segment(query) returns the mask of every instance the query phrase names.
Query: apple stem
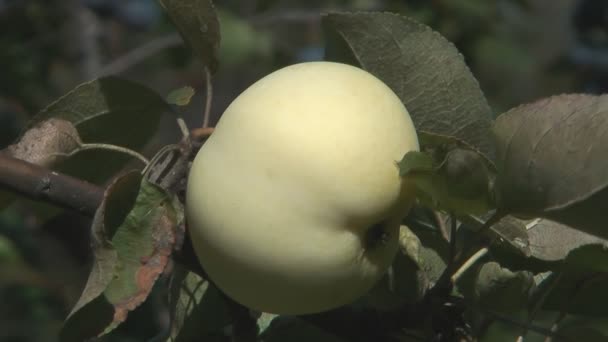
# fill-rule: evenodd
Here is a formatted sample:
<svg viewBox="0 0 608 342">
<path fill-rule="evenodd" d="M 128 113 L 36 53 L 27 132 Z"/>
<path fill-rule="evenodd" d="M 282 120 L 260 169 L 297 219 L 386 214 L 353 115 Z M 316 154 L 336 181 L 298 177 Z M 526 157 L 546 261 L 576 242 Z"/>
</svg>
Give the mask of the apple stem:
<svg viewBox="0 0 608 342">
<path fill-rule="evenodd" d="M 113 151 L 126 154 L 131 156 L 139 160 L 147 166 L 149 164 L 149 160 L 141 154 L 135 151 L 128 148 L 111 144 L 101 143 L 82 143 L 78 142 L 78 147 L 69 153 L 54 153 L 54 155 L 59 155 L 63 156 L 70 157 L 77 153 L 81 151 L 97 149 Z"/>
</svg>

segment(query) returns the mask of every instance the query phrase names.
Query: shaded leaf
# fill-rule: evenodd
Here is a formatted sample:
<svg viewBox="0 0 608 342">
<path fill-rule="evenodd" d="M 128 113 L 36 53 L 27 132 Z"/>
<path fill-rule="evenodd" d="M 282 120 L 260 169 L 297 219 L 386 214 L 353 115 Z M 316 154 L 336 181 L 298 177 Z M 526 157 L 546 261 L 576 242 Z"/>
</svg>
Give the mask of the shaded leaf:
<svg viewBox="0 0 608 342">
<path fill-rule="evenodd" d="M 35 164 L 47 167 L 52 166 L 58 160 L 65 159 L 66 156 L 75 150 L 80 146 L 81 142 L 78 132 L 73 124 L 69 121 L 57 118 L 50 118 L 46 120 L 38 123 L 23 133 L 23 134 L 16 143 L 7 147 L 6 152 L 13 157 L 19 159 Z"/>
<path fill-rule="evenodd" d="M 493 245 L 501 244 L 507 246 L 513 250 L 518 252 L 524 256 L 531 256 L 530 239 L 525 225 L 522 221 L 510 216 L 506 216 L 498 222 L 490 227 L 488 232 L 493 241 Z"/>
<path fill-rule="evenodd" d="M 192 49 L 194 53 L 210 71 L 212 73 L 216 71 L 218 66 L 218 51 L 220 43 L 220 27 L 218 18 L 212 1 L 208 0 L 159 0 L 161 6 L 165 9 L 171 20 L 186 43 Z"/>
<path fill-rule="evenodd" d="M 399 163 L 400 171 L 400 176 L 406 176 L 411 173 L 422 172 L 434 172 L 433 159 L 428 153 L 416 151 L 408 151 Z"/>
<path fill-rule="evenodd" d="M 608 154 L 608 96 L 574 95 L 560 95 L 541 100 L 534 103 L 517 107 L 501 115 L 495 123 L 494 132 L 496 138 L 498 175 L 496 184 L 497 198 L 500 207 L 513 213 L 535 217 L 539 216 L 549 218 L 575 228 L 597 235 L 607 237 L 608 232 L 605 228 L 605 204 L 608 200 L 608 159 L 604 157 Z"/>
<path fill-rule="evenodd" d="M 129 199 L 116 195 L 116 201 L 108 202 L 104 210 L 96 215 L 95 226 L 95 265 L 81 298 L 66 323 L 65 336 L 93 337 L 103 335 L 110 332 L 124 321 L 129 313 L 141 304 L 148 296 L 157 279 L 167 266 L 175 241 L 175 211 L 172 206 L 172 201 L 164 191 L 143 180 L 133 206 L 126 205 Z M 133 173 L 129 181 L 130 189 L 123 189 L 128 193 L 133 190 L 134 183 L 139 185 L 140 173 Z M 95 330 L 81 330 L 81 322 L 95 320 Z M 93 318 L 89 315 L 103 313 L 104 317 Z"/>
<path fill-rule="evenodd" d="M 174 247 L 175 239 L 176 213 L 172 205 L 173 201 L 164 190 L 145 181 L 141 185 L 137 199 L 133 208 L 122 224 L 117 230 L 112 239 L 112 243 L 117 252 L 120 263 L 116 278 L 109 284 L 104 293 L 105 297 L 114 305 L 114 316 L 112 324 L 105 332 L 110 331 L 125 320 L 129 312 L 133 310 L 146 299 L 155 283 L 166 267 Z"/>
<path fill-rule="evenodd" d="M 570 325 L 557 331 L 558 334 L 573 341 L 598 342 L 608 342 L 608 336 L 604 334 L 600 331 L 591 327 L 581 326 L 574 326 Z"/>
<path fill-rule="evenodd" d="M 83 142 L 96 142 L 111 143 L 134 149 L 142 146 L 156 131 L 162 113 L 170 110 L 166 102 L 154 91 L 142 85 L 126 80 L 114 77 L 105 77 L 81 84 L 48 106 L 32 118 L 28 125 L 28 130 L 41 122 L 54 118 L 70 121 L 76 128 Z"/>
<path fill-rule="evenodd" d="M 323 25 L 329 39 L 326 58 L 358 65 L 383 80 L 402 100 L 414 121 L 417 131 L 424 134 L 453 137 L 479 152 L 491 162 L 494 158 L 494 148 L 491 135 L 492 112 L 477 82 L 466 65 L 462 56 L 453 45 L 439 34 L 428 27 L 409 18 L 390 13 L 331 13 L 323 16 Z"/>
<path fill-rule="evenodd" d="M 28 130 L 40 123 L 53 118 L 71 122 L 76 129 L 83 143 L 105 143 L 117 145 L 134 150 L 140 150 L 157 131 L 161 116 L 165 112 L 170 110 L 169 105 L 154 91 L 140 84 L 114 77 L 105 77 L 82 84 L 63 96 L 34 116 L 28 124 Z M 64 173 L 96 183 L 101 183 L 116 173 L 131 157 L 111 151 L 90 150 L 81 152 L 53 167 Z"/>
<path fill-rule="evenodd" d="M 492 261 L 484 264 L 477 269 L 473 278 L 463 279 L 458 282 L 458 287 L 465 298 L 471 300 L 477 305 L 487 310 L 502 312 L 516 312 L 526 307 L 530 292 L 534 285 L 533 273 L 524 271 L 513 272 Z"/>
<path fill-rule="evenodd" d="M 192 96 L 194 96 L 195 92 L 194 88 L 189 86 L 185 86 L 171 91 L 167 96 L 167 103 L 180 106 L 185 106 L 189 104 L 191 100 Z"/>
<path fill-rule="evenodd" d="M 608 273 L 608 245 L 605 241 L 601 243 L 589 244 L 578 247 L 570 251 L 564 261 L 566 268 L 573 269 L 578 271 L 601 272 Z"/>
<path fill-rule="evenodd" d="M 419 259 L 418 267 L 422 272 L 425 279 L 424 281 L 431 286 L 438 280 L 447 267 L 447 260 L 449 253 L 449 245 L 445 239 L 441 236 L 438 231 L 430 231 L 427 229 L 420 229 L 414 225 L 409 226 L 413 232 L 420 240 Z"/>
<path fill-rule="evenodd" d="M 87 282 L 81 296 L 73 308 L 66 321 L 61 333 L 62 341 L 78 341 L 99 334 L 111 320 L 113 311 L 110 304 L 101 296 L 112 280 L 117 276 L 118 254 L 111 242 L 112 235 L 124 220 L 128 212 L 133 206 L 138 191 L 141 178 L 138 172 L 131 172 L 117 178 L 106 188 L 103 199 L 93 219 L 91 231 L 91 237 L 94 260 Z"/>
<path fill-rule="evenodd" d="M 477 153 L 469 150 L 459 149 L 453 149 L 448 152 L 442 165 L 440 166 L 439 173 L 445 177 L 448 187 L 448 195 L 467 200 L 474 200 L 487 195 L 490 181 L 489 176 L 489 171 L 482 159 Z"/>
<path fill-rule="evenodd" d="M 598 318 L 593 318 L 582 316 L 570 316 L 561 323 L 558 328 L 558 333 L 564 336 L 570 337 L 574 340 L 588 341 L 593 342 L 599 341 L 603 342 L 608 341 L 608 317 Z M 576 333 L 581 332 L 580 335 Z"/>
<path fill-rule="evenodd" d="M 68 154 L 75 151 L 79 146 L 81 142 L 77 131 L 72 123 L 65 120 L 55 118 L 51 118 L 35 125 L 23 133 L 19 140 L 0 152 L 5 153 L 15 158 L 46 167 L 50 167 L 62 160 L 66 159 Z M 9 205 L 18 197 L 15 193 L 6 191 L 0 191 L 0 209 Z"/>
<path fill-rule="evenodd" d="M 607 317 L 608 297 L 605 296 L 605 291 L 608 286 L 608 274 L 604 273 L 596 274 L 591 274 L 574 270 L 569 270 L 562 274 L 557 283 L 553 288 L 543 303 L 543 309 L 548 310 L 563 311 L 570 314 L 591 316 L 596 317 Z"/>
<path fill-rule="evenodd" d="M 431 152 L 408 152 L 399 163 L 401 176 L 413 182 L 417 190 L 419 199 L 430 207 L 460 214 L 483 214 L 492 208 L 493 204 L 489 196 L 489 172 L 478 153 L 456 148 L 447 151 L 443 150 Z"/>
<path fill-rule="evenodd" d="M 581 231 L 576 230 L 560 223 L 545 219 L 538 219 L 529 223 L 528 234 L 530 243 L 529 244 L 532 256 L 541 260 L 552 261 L 562 260 L 567 257 L 570 252 L 579 247 L 592 244 L 608 245 L 607 241 Z"/>
<path fill-rule="evenodd" d="M 170 302 L 171 314 L 171 336 L 166 340 L 170 342 L 187 341 L 225 341 L 230 332 L 229 328 L 231 321 L 228 309 L 218 290 L 201 277 L 177 265 L 171 280 Z"/>
<path fill-rule="evenodd" d="M 499 318 L 494 315 L 494 319 L 488 327 L 486 327 L 479 338 L 479 342 L 516 341 L 520 341 L 524 330 L 512 322 L 519 322 L 524 326 L 528 318 L 527 310 L 522 310 L 515 313 L 510 313 Z M 531 325 L 537 327 L 545 328 L 545 331 L 550 331 L 551 325 L 555 319 L 555 313 L 550 313 L 542 312 L 539 316 Z M 539 331 L 528 329 L 523 339 L 526 342 L 547 342 L 547 336 Z M 555 341 L 566 342 L 570 342 L 555 338 Z M 501 319 L 505 317 L 508 319 Z"/>
</svg>

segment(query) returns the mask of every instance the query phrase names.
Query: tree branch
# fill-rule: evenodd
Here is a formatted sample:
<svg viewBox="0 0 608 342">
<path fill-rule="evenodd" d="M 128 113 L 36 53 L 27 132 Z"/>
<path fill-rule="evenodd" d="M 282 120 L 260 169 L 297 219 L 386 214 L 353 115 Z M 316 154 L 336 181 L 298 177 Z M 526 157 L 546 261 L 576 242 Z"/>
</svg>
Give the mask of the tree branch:
<svg viewBox="0 0 608 342">
<path fill-rule="evenodd" d="M 72 177 L 58 173 L 43 167 L 14 158 L 4 153 L 0 153 L 0 189 L 12 191 L 20 194 L 32 199 L 43 201 L 65 208 L 75 210 L 88 216 L 93 216 L 103 197 L 104 189 L 94 184 Z"/>
</svg>

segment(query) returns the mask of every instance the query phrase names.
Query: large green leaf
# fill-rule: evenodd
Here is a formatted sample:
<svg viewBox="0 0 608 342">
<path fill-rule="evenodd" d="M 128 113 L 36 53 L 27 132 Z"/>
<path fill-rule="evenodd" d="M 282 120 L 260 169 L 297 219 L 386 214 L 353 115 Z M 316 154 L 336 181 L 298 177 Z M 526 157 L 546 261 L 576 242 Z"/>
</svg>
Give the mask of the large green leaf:
<svg viewBox="0 0 608 342">
<path fill-rule="evenodd" d="M 52 118 L 62 119 L 71 122 L 76 128 L 83 142 L 110 143 L 134 149 L 139 149 L 146 143 L 157 130 L 161 114 L 170 111 L 169 106 L 160 95 L 145 86 L 127 80 L 114 77 L 105 77 L 81 84 L 74 89 L 51 104 L 32 118 L 28 125 L 27 129 Z"/>
<path fill-rule="evenodd" d="M 608 286 L 608 273 L 600 273 L 594 274 L 570 270 L 557 279 L 557 283 L 547 295 L 542 305 L 543 309 L 548 310 L 562 311 L 570 314 L 585 315 L 589 317 L 600 317 L 604 318 L 608 317 L 608 298 L 605 294 L 605 291 Z"/>
<path fill-rule="evenodd" d="M 574 95 L 562 95 L 541 100 L 534 103 L 517 107 L 501 115 L 495 122 L 494 131 L 497 147 L 497 160 L 498 174 L 496 184 L 497 201 L 500 208 L 509 212 L 523 215 L 546 217 L 565 224 L 571 227 L 608 238 L 608 229 L 606 229 L 605 211 L 608 200 L 608 136 L 608 96 Z"/>
<path fill-rule="evenodd" d="M 80 340 L 106 334 L 110 332 L 127 319 L 128 314 L 145 301 L 157 280 L 167 265 L 175 243 L 176 212 L 172 205 L 172 199 L 161 189 L 144 180 L 139 187 L 141 176 L 137 173 L 130 173 L 107 193 L 106 203 L 99 210 L 94 221 L 94 249 L 95 257 L 93 269 L 80 299 L 70 315 L 63 330 L 63 340 Z M 139 188 L 134 205 L 130 205 L 133 199 L 132 193 Z M 86 321 L 94 326 L 87 326 Z"/>
<path fill-rule="evenodd" d="M 426 143 L 426 136 L 439 136 L 455 138 L 481 153 L 489 160 L 494 159 L 494 149 L 491 133 L 492 112 L 477 82 L 466 65 L 462 56 L 452 44 L 439 34 L 428 27 L 409 18 L 391 13 L 364 12 L 360 13 L 331 13 L 323 16 L 323 23 L 328 40 L 326 58 L 359 65 L 385 82 L 402 100 L 409 112 L 421 137 L 423 148 Z"/>
</svg>

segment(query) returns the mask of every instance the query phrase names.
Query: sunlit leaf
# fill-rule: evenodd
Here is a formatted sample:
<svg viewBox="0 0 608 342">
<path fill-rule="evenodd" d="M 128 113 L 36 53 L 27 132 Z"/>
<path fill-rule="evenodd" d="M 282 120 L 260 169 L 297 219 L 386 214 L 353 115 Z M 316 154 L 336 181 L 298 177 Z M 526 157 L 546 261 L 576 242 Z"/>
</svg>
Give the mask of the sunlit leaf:
<svg viewBox="0 0 608 342">
<path fill-rule="evenodd" d="M 534 103 L 517 107 L 501 115 L 496 121 L 494 128 L 497 145 L 497 158 L 498 176 L 496 184 L 497 200 L 501 208 L 510 212 L 534 217 L 539 216 L 546 217 L 584 231 L 601 236 L 608 237 L 608 231 L 605 227 L 605 210 L 608 199 L 608 157 L 608 96 L 574 95 L 561 95 L 541 100 Z"/>
<path fill-rule="evenodd" d="M 383 80 L 401 99 L 411 115 L 417 130 L 422 134 L 445 136 L 455 138 L 480 153 L 489 160 L 494 159 L 494 148 L 490 130 L 493 115 L 477 82 L 466 65 L 462 56 L 453 45 L 439 34 L 428 27 L 409 18 L 397 14 L 374 12 L 362 12 L 360 13 L 331 13 L 323 16 L 323 25 L 328 37 L 327 59 L 356 64 Z"/>
</svg>

